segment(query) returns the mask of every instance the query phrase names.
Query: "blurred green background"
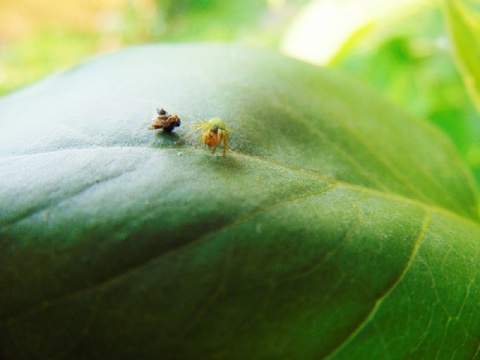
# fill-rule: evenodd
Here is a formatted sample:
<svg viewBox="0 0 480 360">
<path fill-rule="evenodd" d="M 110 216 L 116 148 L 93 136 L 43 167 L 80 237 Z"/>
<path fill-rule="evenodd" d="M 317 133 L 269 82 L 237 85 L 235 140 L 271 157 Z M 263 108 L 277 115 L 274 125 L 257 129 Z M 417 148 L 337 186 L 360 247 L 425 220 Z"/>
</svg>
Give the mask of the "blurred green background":
<svg viewBox="0 0 480 360">
<path fill-rule="evenodd" d="M 269 47 L 320 66 L 334 67 L 375 87 L 393 102 L 419 117 L 434 124 L 450 137 L 475 175 L 480 185 L 480 118 L 472 99 L 478 98 L 477 85 L 480 42 L 480 4 L 475 0 L 412 1 L 408 0 L 384 2 L 377 0 L 177 0 L 79 0 L 70 1 L 49 0 L 0 0 L 0 97 L 51 73 L 68 68 L 97 55 L 110 52 L 128 45 L 157 42 L 214 41 L 243 43 Z"/>
</svg>

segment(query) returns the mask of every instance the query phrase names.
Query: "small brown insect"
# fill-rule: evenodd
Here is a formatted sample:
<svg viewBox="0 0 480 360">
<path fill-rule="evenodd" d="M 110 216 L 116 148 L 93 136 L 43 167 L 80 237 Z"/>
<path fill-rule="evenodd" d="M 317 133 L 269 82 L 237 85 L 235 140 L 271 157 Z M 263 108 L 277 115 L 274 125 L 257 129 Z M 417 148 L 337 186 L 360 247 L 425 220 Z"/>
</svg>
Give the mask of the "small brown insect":
<svg viewBox="0 0 480 360">
<path fill-rule="evenodd" d="M 147 129 L 153 130 L 162 129 L 166 132 L 170 132 L 174 130 L 175 127 L 179 127 L 181 124 L 180 118 L 176 115 L 171 115 L 166 111 L 162 108 L 157 109 L 157 116 L 153 120 L 153 124 Z"/>
</svg>

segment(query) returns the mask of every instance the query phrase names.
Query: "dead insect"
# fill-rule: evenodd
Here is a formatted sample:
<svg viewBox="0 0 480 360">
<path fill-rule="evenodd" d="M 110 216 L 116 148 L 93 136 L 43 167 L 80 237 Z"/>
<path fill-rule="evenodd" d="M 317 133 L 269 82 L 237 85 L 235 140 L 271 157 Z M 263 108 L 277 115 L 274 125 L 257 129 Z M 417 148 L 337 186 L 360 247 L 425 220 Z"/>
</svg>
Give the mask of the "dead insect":
<svg viewBox="0 0 480 360">
<path fill-rule="evenodd" d="M 153 120 L 153 124 L 147 129 L 153 130 L 162 129 L 166 132 L 170 132 L 174 130 L 174 128 L 180 126 L 181 124 L 180 118 L 176 115 L 171 115 L 166 111 L 162 108 L 157 109 L 157 116 Z"/>
<path fill-rule="evenodd" d="M 230 129 L 227 129 L 224 121 L 218 118 L 214 118 L 192 124 L 189 126 L 193 129 L 183 137 L 185 138 L 191 136 L 193 133 L 200 132 L 199 139 L 197 142 L 201 140 L 206 145 L 213 148 L 212 154 L 214 153 L 218 145 L 222 144 L 223 148 L 223 155 L 225 158 L 225 153 L 228 148 L 230 140 L 230 134 L 234 131 Z"/>
</svg>

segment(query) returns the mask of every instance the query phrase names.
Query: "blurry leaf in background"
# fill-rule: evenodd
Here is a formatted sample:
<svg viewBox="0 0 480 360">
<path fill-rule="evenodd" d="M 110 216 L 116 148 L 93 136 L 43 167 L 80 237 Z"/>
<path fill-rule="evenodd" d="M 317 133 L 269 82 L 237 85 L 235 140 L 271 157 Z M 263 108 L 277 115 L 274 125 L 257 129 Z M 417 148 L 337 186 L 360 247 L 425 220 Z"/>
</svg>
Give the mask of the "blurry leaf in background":
<svg viewBox="0 0 480 360">
<path fill-rule="evenodd" d="M 457 1 L 445 0 L 442 4 L 453 50 L 460 71 L 462 75 L 463 81 L 469 91 L 478 113 L 480 112 L 480 11 L 480 4 L 478 1 L 464 0 Z M 474 144 L 473 143 L 468 152 L 467 157 L 468 162 L 474 171 L 478 180 L 480 177 L 480 143 L 477 131 Z M 478 115 L 477 117 L 477 129 L 478 131 Z"/>
<path fill-rule="evenodd" d="M 424 2 L 394 8 L 394 13 L 381 17 L 363 18 L 354 23 L 359 27 L 350 33 L 348 38 L 347 30 L 353 30 L 347 26 L 346 30 L 339 30 L 339 26 L 346 23 L 339 21 L 331 21 L 334 30 L 328 30 L 328 24 L 323 21 L 325 28 L 309 35 L 310 39 L 320 38 L 322 34 L 336 36 L 342 33 L 343 47 L 334 47 L 331 52 L 328 46 L 315 58 L 315 51 L 298 49 L 293 55 L 318 63 L 329 61 L 329 65 L 339 68 L 371 84 L 392 101 L 413 113 L 418 117 L 429 120 L 444 131 L 454 143 L 475 174 L 478 185 L 480 182 L 480 119 L 471 102 L 452 59 L 440 7 Z M 326 45 L 332 40 L 324 39 Z M 299 37 L 295 42 L 302 43 Z M 289 45 L 287 40 L 283 46 Z M 317 14 L 319 18 L 325 15 Z M 309 16 L 314 18 L 315 14 Z"/>
<path fill-rule="evenodd" d="M 32 82 L 53 71 L 70 67 L 91 56 L 111 51 L 128 45 L 162 41 L 237 41 L 245 43 L 272 46 L 277 45 L 287 24 L 296 12 L 308 0 L 249 0 L 239 1 L 205 0 L 87 0 L 81 2 L 63 2 L 59 0 L 48 0 L 40 2 L 32 0 L 2 0 L 0 6 L 0 95 L 5 94 L 21 86 Z"/>
<path fill-rule="evenodd" d="M 467 0 L 454 1 L 452 0 L 444 0 L 443 5 L 445 15 L 449 29 L 454 51 L 465 83 L 470 91 L 477 107 L 480 111 L 480 15 L 480 3 Z"/>
<path fill-rule="evenodd" d="M 281 45 L 283 52 L 291 56 L 317 64 L 327 64 L 330 60 L 352 36 L 356 32 L 367 29 L 379 19 L 386 15 L 395 13 L 400 9 L 405 9 L 407 5 L 418 4 L 418 0 L 394 0 L 387 2 L 380 0 L 367 0 L 363 1 L 353 0 L 340 1 L 336 0 L 314 0 L 303 8 L 291 25 L 286 33 Z"/>
<path fill-rule="evenodd" d="M 272 46 L 279 42 L 286 24 L 296 12 L 308 0 L 266 0 L 262 1 L 254 0 L 233 1 L 215 0 L 157 0 L 159 15 L 163 17 L 163 21 L 166 25 L 166 33 L 162 35 L 162 39 L 178 41 L 185 41 L 192 40 L 199 41 L 203 40 L 212 41 L 237 41 Z"/>
</svg>

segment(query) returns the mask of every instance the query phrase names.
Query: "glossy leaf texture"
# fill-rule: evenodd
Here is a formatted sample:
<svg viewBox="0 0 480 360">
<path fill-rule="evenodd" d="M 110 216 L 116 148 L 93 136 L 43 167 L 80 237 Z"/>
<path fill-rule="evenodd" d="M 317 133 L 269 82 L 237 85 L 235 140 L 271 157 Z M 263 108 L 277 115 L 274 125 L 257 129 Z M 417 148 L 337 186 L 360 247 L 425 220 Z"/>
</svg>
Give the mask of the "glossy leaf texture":
<svg viewBox="0 0 480 360">
<path fill-rule="evenodd" d="M 378 95 L 335 72 L 315 67 L 266 50 L 230 45 L 190 44 L 135 47 L 97 59 L 11 95 L 0 102 L 0 359 L 253 359 L 276 358 L 304 359 L 425 358 L 467 358 L 477 356 L 479 345 L 479 254 L 478 197 L 472 178 L 444 136 L 381 99 Z M 177 143 L 188 131 L 188 124 L 214 117 L 222 118 L 234 132 L 226 157 L 195 145 L 196 137 Z M 147 130 L 157 106 L 181 117 L 182 126 L 169 134 Z"/>
</svg>

